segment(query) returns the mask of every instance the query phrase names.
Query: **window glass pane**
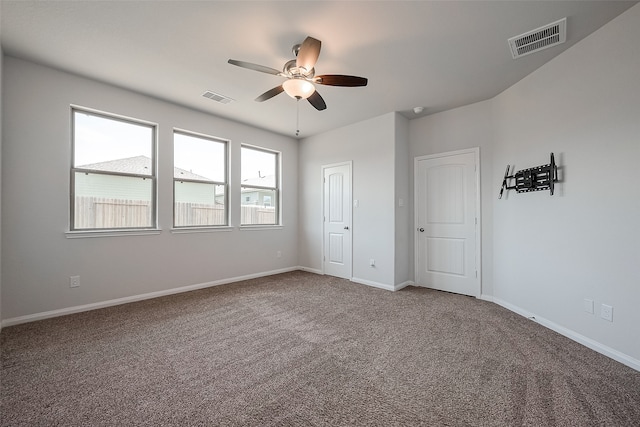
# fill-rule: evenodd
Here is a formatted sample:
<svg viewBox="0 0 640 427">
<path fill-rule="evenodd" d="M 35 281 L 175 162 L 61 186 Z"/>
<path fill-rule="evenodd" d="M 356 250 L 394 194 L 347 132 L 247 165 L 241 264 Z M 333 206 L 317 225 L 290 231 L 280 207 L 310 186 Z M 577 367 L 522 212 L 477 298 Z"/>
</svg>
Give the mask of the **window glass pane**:
<svg viewBox="0 0 640 427">
<path fill-rule="evenodd" d="M 104 117 L 80 111 L 74 111 L 74 167 L 131 174 L 152 175 L 153 135 L 153 127 Z"/>
<path fill-rule="evenodd" d="M 241 185 L 246 186 L 276 187 L 276 175 L 277 153 L 267 152 L 246 147 L 241 147 Z"/>
<path fill-rule="evenodd" d="M 153 185 L 152 179 L 95 173 L 75 172 L 74 229 L 125 228 L 152 227 L 153 223 L 152 191 Z"/>
<path fill-rule="evenodd" d="M 241 191 L 242 195 L 241 212 L 241 225 L 270 225 L 277 224 L 278 220 L 277 215 L 277 191 L 258 188 L 242 187 Z"/>
<path fill-rule="evenodd" d="M 208 139 L 180 133 L 174 133 L 174 178 L 179 179 L 209 180 L 219 182 L 226 182 L 225 159 L 225 143 Z"/>
<path fill-rule="evenodd" d="M 197 226 L 220 225 L 226 225 L 225 196 L 225 185 L 175 181 L 174 184 L 175 203 L 174 208 L 174 226 L 178 227 L 183 226 Z"/>
</svg>

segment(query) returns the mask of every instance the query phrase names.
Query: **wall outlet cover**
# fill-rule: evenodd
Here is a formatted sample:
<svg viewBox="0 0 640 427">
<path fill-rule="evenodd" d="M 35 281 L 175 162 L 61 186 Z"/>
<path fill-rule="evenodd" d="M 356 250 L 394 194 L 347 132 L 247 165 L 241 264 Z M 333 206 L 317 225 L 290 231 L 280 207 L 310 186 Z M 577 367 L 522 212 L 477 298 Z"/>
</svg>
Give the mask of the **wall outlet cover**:
<svg viewBox="0 0 640 427">
<path fill-rule="evenodd" d="M 613 321 L 612 314 L 613 316 L 613 307 L 602 303 L 601 308 L 601 318 L 611 322 Z"/>
<path fill-rule="evenodd" d="M 75 288 L 80 286 L 80 276 L 71 276 L 69 279 L 69 284 L 70 288 Z"/>
</svg>

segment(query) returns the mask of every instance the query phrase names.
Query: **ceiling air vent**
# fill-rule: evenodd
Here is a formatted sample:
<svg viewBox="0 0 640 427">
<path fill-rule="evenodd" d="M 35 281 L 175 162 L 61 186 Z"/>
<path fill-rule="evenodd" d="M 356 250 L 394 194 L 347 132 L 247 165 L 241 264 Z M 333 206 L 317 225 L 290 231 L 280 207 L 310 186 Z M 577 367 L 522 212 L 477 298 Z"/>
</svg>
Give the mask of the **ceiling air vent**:
<svg viewBox="0 0 640 427">
<path fill-rule="evenodd" d="M 508 40 L 511 52 L 514 59 L 551 47 L 566 42 L 566 17 L 560 20 L 523 34 L 518 36 L 513 37 Z"/>
<path fill-rule="evenodd" d="M 228 104 L 235 100 L 233 100 L 233 99 L 211 91 L 206 90 L 202 95 L 204 97 L 219 102 L 223 104 Z"/>
</svg>

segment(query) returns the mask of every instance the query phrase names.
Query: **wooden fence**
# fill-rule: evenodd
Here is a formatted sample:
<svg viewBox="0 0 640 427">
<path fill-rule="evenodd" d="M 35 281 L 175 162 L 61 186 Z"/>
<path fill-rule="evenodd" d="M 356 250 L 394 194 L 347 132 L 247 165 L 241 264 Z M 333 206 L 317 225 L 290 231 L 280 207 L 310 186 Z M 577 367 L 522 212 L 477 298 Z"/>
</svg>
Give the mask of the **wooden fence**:
<svg viewBox="0 0 640 427">
<path fill-rule="evenodd" d="M 276 224 L 277 220 L 274 207 L 269 207 L 251 206 L 241 205 L 241 224 L 246 225 Z"/>
<path fill-rule="evenodd" d="M 137 200 L 113 199 L 79 196 L 75 197 L 74 224 L 75 229 L 127 228 L 144 227 L 148 227 L 152 225 L 151 210 L 150 202 Z"/>
<path fill-rule="evenodd" d="M 196 226 L 219 225 L 225 225 L 226 222 L 224 206 L 182 202 L 176 202 L 174 208 L 175 222 L 175 226 Z"/>
<path fill-rule="evenodd" d="M 137 200 L 111 199 L 79 196 L 75 198 L 74 223 L 74 229 L 130 228 L 149 227 L 153 222 L 150 202 Z M 213 205 L 182 202 L 177 202 L 174 208 L 175 226 L 193 226 L 224 225 L 226 221 L 224 207 L 219 205 Z M 241 206 L 241 224 L 248 225 L 275 224 L 277 220 L 274 207 L 246 206 Z"/>
</svg>

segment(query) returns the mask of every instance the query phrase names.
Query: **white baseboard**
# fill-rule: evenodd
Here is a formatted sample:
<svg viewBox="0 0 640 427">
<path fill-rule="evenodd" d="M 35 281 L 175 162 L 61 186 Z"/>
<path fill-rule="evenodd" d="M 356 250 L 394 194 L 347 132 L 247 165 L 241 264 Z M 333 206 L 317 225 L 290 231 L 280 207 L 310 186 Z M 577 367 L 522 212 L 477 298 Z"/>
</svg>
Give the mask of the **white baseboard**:
<svg viewBox="0 0 640 427">
<path fill-rule="evenodd" d="M 297 269 L 303 271 L 321 275 L 323 275 L 323 273 L 321 269 L 315 269 L 307 267 L 302 266 L 298 266 Z"/>
<path fill-rule="evenodd" d="M 354 277 L 350 279 L 351 282 L 362 284 L 378 288 L 393 291 L 397 291 L 405 287 L 409 286 L 414 285 L 414 281 L 406 281 L 402 283 L 395 285 L 390 285 L 359 278 Z M 315 269 L 307 267 L 302 266 L 298 266 L 297 269 L 303 271 L 321 275 L 325 274 L 319 269 Z"/>
<path fill-rule="evenodd" d="M 355 283 L 359 283 L 362 285 L 373 286 L 371 287 L 377 288 L 384 289 L 388 291 L 396 291 L 405 287 L 405 286 L 409 286 L 410 282 L 405 282 L 398 285 L 388 285 L 385 283 L 374 282 L 373 280 L 361 279 L 357 277 L 351 277 L 351 281 Z"/>
<path fill-rule="evenodd" d="M 398 284 L 394 285 L 394 291 L 397 291 L 404 288 L 408 286 L 413 286 L 415 283 L 412 281 L 405 281 L 405 282 Z"/>
<path fill-rule="evenodd" d="M 530 319 L 566 337 L 610 358 L 634 369 L 640 372 L 640 360 L 634 358 L 598 342 L 557 324 L 553 322 L 505 301 L 492 297 L 491 300 L 495 303 L 505 308 L 522 316 Z"/>
<path fill-rule="evenodd" d="M 4 327 L 72 314 L 82 312 L 118 305 L 160 297 L 226 284 L 262 277 L 299 270 L 297 266 L 287 268 L 252 274 L 186 286 L 159 291 L 126 297 L 94 303 L 54 310 L 26 315 L 2 320 L 1 325 Z"/>
</svg>

